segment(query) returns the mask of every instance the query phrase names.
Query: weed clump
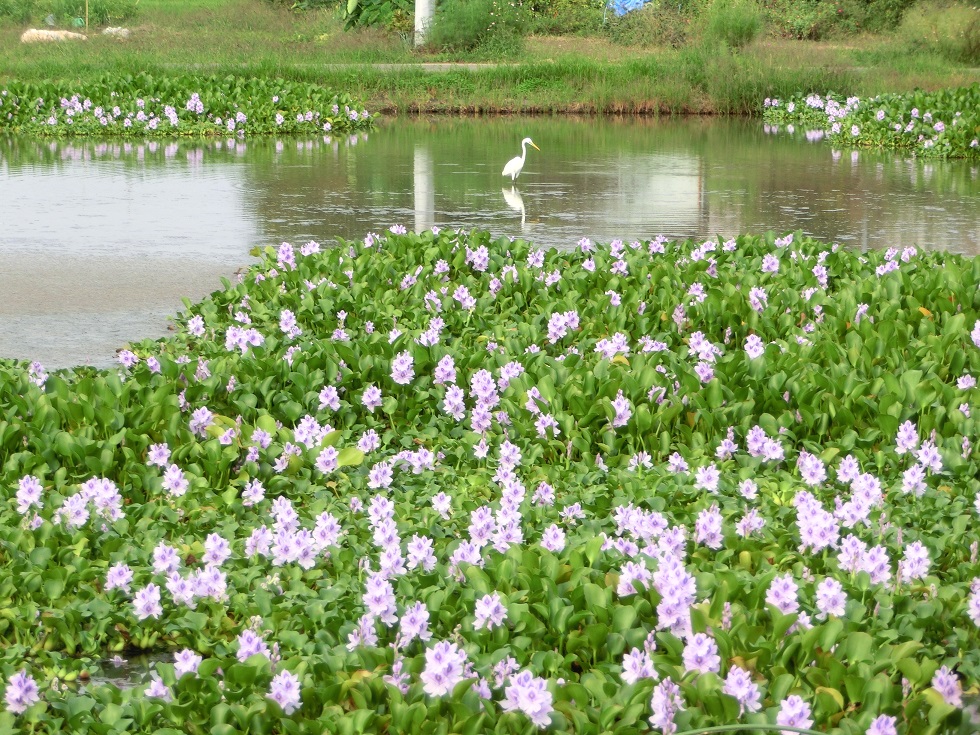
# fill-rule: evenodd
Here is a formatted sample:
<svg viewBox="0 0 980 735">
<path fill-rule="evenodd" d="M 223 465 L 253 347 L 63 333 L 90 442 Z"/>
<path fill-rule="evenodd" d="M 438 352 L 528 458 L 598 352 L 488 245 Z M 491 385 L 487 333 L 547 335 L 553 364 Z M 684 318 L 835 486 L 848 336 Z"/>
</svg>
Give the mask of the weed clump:
<svg viewBox="0 0 980 735">
<path fill-rule="evenodd" d="M 445 0 L 439 4 L 426 38 L 427 45 L 437 50 L 450 51 L 471 51 L 482 48 L 495 54 L 506 55 L 513 54 L 522 48 L 522 36 L 521 21 L 524 9 L 519 0 Z"/>
<path fill-rule="evenodd" d="M 761 32 L 763 25 L 761 10 L 753 0 L 715 0 L 707 9 L 705 20 L 705 38 L 710 42 L 722 42 L 735 49 L 742 48 L 752 42 Z"/>
</svg>

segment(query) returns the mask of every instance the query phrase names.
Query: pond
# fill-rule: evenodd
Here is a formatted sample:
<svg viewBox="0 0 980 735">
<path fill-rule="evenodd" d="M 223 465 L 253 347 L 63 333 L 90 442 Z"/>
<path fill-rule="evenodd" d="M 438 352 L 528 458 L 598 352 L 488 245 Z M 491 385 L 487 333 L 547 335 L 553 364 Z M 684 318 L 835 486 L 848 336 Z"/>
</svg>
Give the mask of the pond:
<svg viewBox="0 0 980 735">
<path fill-rule="evenodd" d="M 182 308 L 182 297 L 198 300 L 251 261 L 249 250 L 257 246 L 359 238 L 399 223 L 412 230 L 439 227 L 481 228 L 555 247 L 571 247 L 584 236 L 601 241 L 665 236 L 701 239 L 747 232 L 796 230 L 860 248 L 918 246 L 974 254 L 980 251 L 980 170 L 976 163 L 909 160 L 891 153 L 837 151 L 811 135 L 773 131 L 757 121 L 714 119 L 507 118 L 485 119 L 400 119 L 348 138 L 157 142 L 0 140 L 0 356 L 41 361 L 48 369 L 83 364 L 108 366 L 125 341 L 165 335 L 169 319 Z M 542 150 L 529 149 L 525 170 L 514 184 L 500 173 L 528 135 Z"/>
</svg>

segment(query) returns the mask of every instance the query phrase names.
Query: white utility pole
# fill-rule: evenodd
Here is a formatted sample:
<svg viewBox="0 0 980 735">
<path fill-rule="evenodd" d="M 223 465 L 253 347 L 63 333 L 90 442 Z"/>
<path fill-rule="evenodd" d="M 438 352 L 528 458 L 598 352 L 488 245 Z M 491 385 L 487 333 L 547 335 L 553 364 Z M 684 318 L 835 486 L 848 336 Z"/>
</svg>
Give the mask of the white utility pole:
<svg viewBox="0 0 980 735">
<path fill-rule="evenodd" d="M 435 9 L 435 0 L 415 0 L 415 9 L 414 42 L 415 46 L 419 46 L 424 43 L 426 33 L 431 23 Z"/>
</svg>

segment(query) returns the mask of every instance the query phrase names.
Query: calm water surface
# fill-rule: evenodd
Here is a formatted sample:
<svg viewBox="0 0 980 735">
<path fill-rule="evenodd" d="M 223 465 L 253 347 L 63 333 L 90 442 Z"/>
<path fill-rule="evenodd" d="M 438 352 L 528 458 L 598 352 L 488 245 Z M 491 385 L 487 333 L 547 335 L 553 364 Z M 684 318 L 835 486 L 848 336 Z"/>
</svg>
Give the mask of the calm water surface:
<svg viewBox="0 0 980 735">
<path fill-rule="evenodd" d="M 754 120 L 607 120 L 541 118 L 398 120 L 359 136 L 310 140 L 198 141 L 136 143 L 0 139 L 0 356 L 40 360 L 48 369 L 79 364 L 108 365 L 126 341 L 162 336 L 185 298 L 198 300 L 252 261 L 248 250 L 257 245 L 356 238 L 392 226 L 485 228 L 498 235 L 521 236 L 549 246 L 572 247 L 583 235 L 602 241 L 656 236 L 705 238 L 751 232 L 795 230 L 862 248 L 915 245 L 972 254 L 980 252 L 980 170 L 976 163 L 914 161 L 890 154 L 836 151 L 822 141 L 808 142 L 802 134 L 773 133 Z M 532 136 L 542 152 L 530 150 L 524 171 L 514 186 L 499 173 L 524 136 Z"/>
</svg>

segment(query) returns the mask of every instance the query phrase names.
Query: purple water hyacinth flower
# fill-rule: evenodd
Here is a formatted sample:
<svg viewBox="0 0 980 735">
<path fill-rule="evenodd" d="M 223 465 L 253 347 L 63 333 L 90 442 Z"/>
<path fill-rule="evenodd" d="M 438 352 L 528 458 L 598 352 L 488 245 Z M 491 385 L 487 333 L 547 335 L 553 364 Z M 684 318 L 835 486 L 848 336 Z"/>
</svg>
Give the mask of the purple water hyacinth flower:
<svg viewBox="0 0 980 735">
<path fill-rule="evenodd" d="M 962 686 L 956 673 L 944 665 L 935 674 L 931 682 L 932 687 L 942 696 L 946 703 L 951 706 L 959 708 L 963 706 L 962 697 Z"/>
<path fill-rule="evenodd" d="M 376 409 L 382 405 L 382 396 L 380 388 L 370 383 L 364 390 L 361 396 L 361 402 L 372 414 Z"/>
<path fill-rule="evenodd" d="M 133 607 L 134 613 L 139 620 L 143 620 L 147 618 L 159 618 L 163 611 L 160 602 L 160 589 L 157 585 L 150 583 L 145 587 L 137 591 L 133 600 Z"/>
<path fill-rule="evenodd" d="M 720 471 L 714 463 L 697 468 L 695 475 L 695 489 L 702 489 L 712 493 L 717 494 L 720 477 Z"/>
<path fill-rule="evenodd" d="M 220 565 L 231 555 L 231 548 L 229 542 L 219 534 L 215 533 L 210 533 L 205 540 L 205 553 L 202 558 L 202 563 Z"/>
<path fill-rule="evenodd" d="M 711 673 L 719 673 L 721 660 L 718 651 L 718 646 L 714 639 L 705 633 L 696 633 L 688 641 L 683 651 L 683 661 L 686 672 Z"/>
<path fill-rule="evenodd" d="M 339 451 L 334 446 L 327 446 L 319 454 L 315 463 L 317 470 L 323 474 L 330 474 L 340 467 L 338 461 L 339 457 Z"/>
<path fill-rule="evenodd" d="M 838 483 L 850 483 L 856 479 L 861 473 L 859 464 L 853 455 L 848 455 L 841 460 L 836 471 L 836 478 Z"/>
<path fill-rule="evenodd" d="M 615 412 L 614 416 L 611 423 L 613 428 L 624 426 L 627 424 L 632 414 L 630 403 L 625 397 L 622 390 L 619 390 L 615 399 L 612 400 L 612 406 Z"/>
<path fill-rule="evenodd" d="M 425 655 L 426 666 L 419 678 L 423 684 L 423 690 L 430 696 L 437 697 L 452 693 L 455 687 L 466 678 L 467 658 L 465 652 L 459 648 L 456 644 L 449 641 L 437 641 L 433 647 L 427 649 Z"/>
<path fill-rule="evenodd" d="M 766 598 L 766 604 L 772 605 L 785 614 L 790 614 L 798 612 L 799 606 L 797 595 L 799 589 L 793 578 L 792 573 L 787 573 L 773 579 L 767 591 Z"/>
<path fill-rule="evenodd" d="M 239 647 L 236 656 L 240 662 L 244 662 L 253 655 L 262 655 L 267 658 L 271 658 L 271 654 L 267 645 L 263 638 L 254 631 L 250 629 L 246 629 L 238 636 L 237 641 Z"/>
<path fill-rule="evenodd" d="M 180 497 L 184 495 L 189 487 L 189 482 L 186 478 L 182 470 L 175 464 L 171 464 L 165 471 L 162 484 L 163 488 L 169 492 L 173 497 Z"/>
<path fill-rule="evenodd" d="M 427 572 L 433 570 L 437 561 L 433 551 L 433 543 L 431 538 L 415 534 L 408 544 L 407 549 L 407 564 L 409 569 L 414 569 L 420 566 Z"/>
<path fill-rule="evenodd" d="M 5 693 L 5 700 L 7 709 L 14 714 L 22 714 L 29 707 L 40 700 L 39 689 L 37 684 L 33 677 L 23 669 L 11 676 L 7 682 Z"/>
<path fill-rule="evenodd" d="M 643 649 L 638 648 L 634 648 L 625 654 L 624 654 L 621 677 L 626 684 L 634 684 L 639 680 L 645 678 L 657 679 L 658 677 L 649 652 Z"/>
<path fill-rule="evenodd" d="M 737 666 L 732 666 L 727 674 L 722 691 L 738 700 L 740 708 L 740 716 L 747 712 L 753 713 L 761 710 L 761 695 L 758 687 L 753 681 L 749 672 Z"/>
<path fill-rule="evenodd" d="M 319 406 L 320 410 L 328 408 L 334 411 L 339 411 L 341 406 L 339 394 L 335 386 L 325 386 L 319 394 Z"/>
<path fill-rule="evenodd" d="M 971 332 L 971 338 L 973 342 L 976 347 L 980 348 L 980 318 L 975 323 L 973 330 Z"/>
<path fill-rule="evenodd" d="M 25 514 L 30 508 L 35 507 L 39 509 L 43 508 L 42 494 L 43 488 L 40 481 L 37 477 L 30 475 L 26 475 L 19 480 L 17 494 L 16 492 L 17 509 L 20 514 Z"/>
<path fill-rule="evenodd" d="M 161 699 L 166 702 L 172 701 L 172 693 L 169 687 L 165 685 L 158 675 L 154 674 L 150 684 L 144 691 L 144 696 Z"/>
<path fill-rule="evenodd" d="M 174 673 L 179 680 L 186 673 L 196 674 L 199 666 L 203 660 L 202 656 L 189 649 L 184 649 L 174 655 Z"/>
<path fill-rule="evenodd" d="M 165 442 L 160 444 L 154 444 L 149 447 L 147 459 L 147 465 L 163 467 L 167 465 L 170 455 L 170 449 Z"/>
<path fill-rule="evenodd" d="M 300 707 L 300 693 L 301 689 L 298 677 L 287 670 L 282 670 L 271 680 L 269 692 L 267 696 L 278 704 L 286 715 L 290 715 Z"/>
<path fill-rule="evenodd" d="M 424 603 L 418 601 L 406 610 L 400 618 L 400 641 L 402 646 L 407 646 L 413 639 L 418 638 L 422 641 L 427 641 L 431 639 L 431 633 L 428 628 L 429 620 L 429 612 Z"/>
<path fill-rule="evenodd" d="M 557 553 L 563 550 L 566 544 L 566 536 L 564 531 L 556 524 L 552 524 L 545 531 L 542 537 L 541 546 L 549 551 Z"/>
<path fill-rule="evenodd" d="M 765 520 L 761 517 L 756 509 L 752 507 L 736 524 L 736 531 L 738 535 L 744 538 L 748 537 L 753 533 L 762 529 L 765 525 Z"/>
<path fill-rule="evenodd" d="M 931 564 L 928 550 L 919 540 L 905 546 L 904 558 L 899 563 L 899 574 L 902 582 L 910 582 L 925 577 L 928 573 Z"/>
<path fill-rule="evenodd" d="M 213 423 L 213 413 L 206 407 L 200 407 L 193 412 L 189 425 L 190 431 L 196 435 L 203 437 L 205 436 L 207 427 Z"/>
<path fill-rule="evenodd" d="M 742 481 L 739 485 L 739 491 L 743 498 L 747 500 L 752 500 L 756 499 L 758 492 L 757 484 L 750 478 L 749 478 Z"/>
<path fill-rule="evenodd" d="M 816 597 L 816 603 L 819 611 L 817 618 L 823 620 L 830 615 L 841 617 L 845 614 L 845 606 L 847 597 L 840 582 L 833 578 L 827 577 L 817 586 Z"/>
<path fill-rule="evenodd" d="M 497 592 L 493 592 L 484 596 L 476 601 L 474 613 L 475 614 L 474 629 L 478 630 L 484 628 L 491 630 L 495 627 L 502 626 L 507 616 L 507 611 L 503 604 L 502 600 Z"/>
<path fill-rule="evenodd" d="M 779 269 L 779 260 L 777 256 L 771 253 L 765 255 L 762 262 L 762 267 L 761 269 L 763 273 L 778 273 Z"/>
<path fill-rule="evenodd" d="M 187 326 L 188 331 L 194 336 L 199 337 L 204 335 L 205 331 L 205 326 L 203 318 L 201 315 L 196 315 L 188 321 Z"/>
<path fill-rule="evenodd" d="M 695 523 L 695 543 L 703 544 L 712 549 L 720 549 L 723 544 L 723 521 L 718 505 L 712 505 L 711 507 L 700 512 Z"/>
<path fill-rule="evenodd" d="M 878 545 L 869 549 L 863 557 L 861 571 L 866 571 L 871 577 L 872 584 L 887 584 L 891 579 L 892 575 L 888 553 L 884 546 Z"/>
<path fill-rule="evenodd" d="M 938 473 L 942 471 L 943 467 L 942 457 L 935 443 L 926 439 L 916 453 L 916 457 L 922 466 L 934 473 Z"/>
<path fill-rule="evenodd" d="M 826 478 L 827 474 L 823 462 L 815 455 L 802 450 L 799 455 L 797 462 L 797 466 L 800 472 L 801 478 L 806 485 L 813 486 L 819 486 Z"/>
<path fill-rule="evenodd" d="M 897 718 L 893 716 L 882 714 L 873 720 L 871 724 L 866 731 L 866 735 L 897 735 L 897 731 L 896 726 L 897 722 Z"/>
<path fill-rule="evenodd" d="M 553 696 L 547 688 L 547 680 L 534 676 L 530 670 L 525 670 L 510 677 L 509 684 L 505 689 L 505 697 L 500 704 L 503 711 L 521 711 L 531 719 L 532 723 L 541 728 L 547 727 L 550 723 L 550 716 L 553 710 Z"/>
<path fill-rule="evenodd" d="M 972 374 L 965 373 L 957 379 L 957 388 L 961 390 L 967 390 L 977 386 L 977 380 Z"/>
<path fill-rule="evenodd" d="M 435 384 L 451 383 L 455 384 L 457 377 L 455 364 L 452 356 L 447 354 L 440 360 L 435 369 L 433 379 Z"/>
<path fill-rule="evenodd" d="M 153 568 L 155 573 L 160 574 L 176 571 L 180 565 L 180 558 L 176 549 L 161 541 L 154 549 L 153 556 Z"/>
<path fill-rule="evenodd" d="M 411 354 L 407 351 L 403 351 L 394 358 L 391 364 L 391 375 L 392 379 L 396 384 L 403 385 L 407 385 L 411 383 L 414 378 L 414 371 L 413 366 L 414 360 Z"/>
<path fill-rule="evenodd" d="M 119 562 L 110 567 L 106 575 L 106 580 L 104 586 L 104 591 L 109 591 L 113 589 L 119 589 L 128 594 L 133 578 L 133 571 L 126 563 Z"/>
<path fill-rule="evenodd" d="M 906 494 L 912 493 L 917 497 L 922 497 L 927 489 L 925 481 L 926 477 L 926 471 L 923 465 L 917 464 L 904 471 L 902 478 L 902 492 Z"/>
<path fill-rule="evenodd" d="M 665 735 L 672 735 L 678 730 L 673 718 L 685 708 L 680 688 L 669 676 L 654 688 L 651 700 L 651 708 L 652 714 L 649 720 L 653 728 L 658 729 Z"/>
<path fill-rule="evenodd" d="M 409 689 L 410 675 L 404 671 L 404 658 L 396 653 L 392 668 L 392 673 L 383 677 L 385 683 L 395 686 L 403 695 L 407 694 Z"/>
<path fill-rule="evenodd" d="M 814 723 L 811 717 L 811 710 L 809 705 L 802 698 L 797 695 L 791 695 L 784 700 L 780 705 L 780 709 L 776 718 L 776 724 L 806 729 L 811 727 Z M 793 735 L 792 732 L 783 730 L 781 735 Z"/>
</svg>

